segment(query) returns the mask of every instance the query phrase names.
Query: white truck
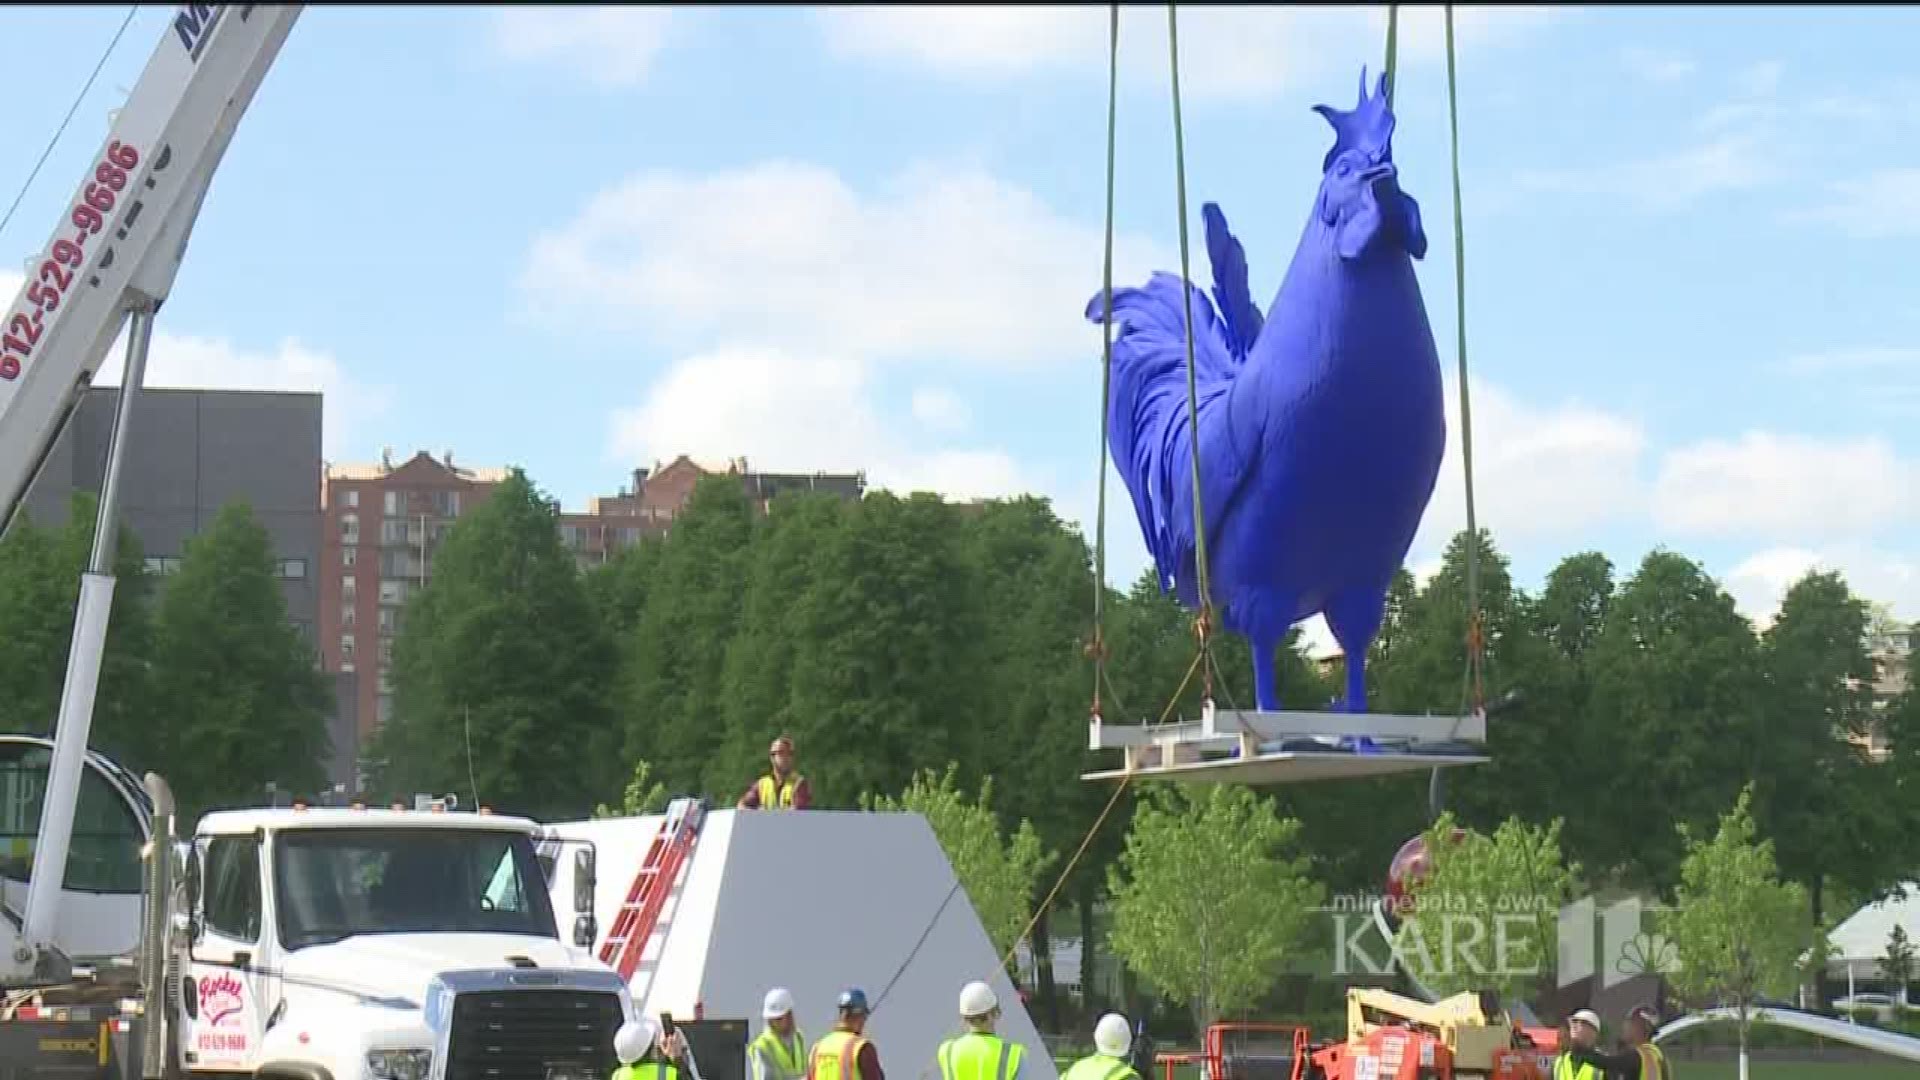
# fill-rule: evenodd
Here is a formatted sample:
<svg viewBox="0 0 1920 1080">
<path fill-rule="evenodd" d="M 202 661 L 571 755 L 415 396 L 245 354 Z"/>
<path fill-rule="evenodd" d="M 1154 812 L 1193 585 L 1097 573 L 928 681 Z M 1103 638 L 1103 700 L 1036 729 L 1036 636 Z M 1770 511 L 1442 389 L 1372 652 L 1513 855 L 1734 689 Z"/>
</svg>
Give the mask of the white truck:
<svg viewBox="0 0 1920 1080">
<path fill-rule="evenodd" d="M 602 1080 L 611 1073 L 613 1034 L 634 1012 L 624 979 L 585 950 L 594 942 L 592 847 L 574 846 L 575 916 L 564 940 L 538 851 L 569 843 L 528 819 L 430 809 L 271 809 L 210 813 L 178 840 L 170 792 L 157 775 L 141 781 L 87 746 L 114 582 L 110 572 L 128 427 L 142 386 L 154 316 L 170 292 L 193 225 L 225 148 L 301 10 L 299 5 L 180 5 L 43 251 L 0 318 L 0 528 L 10 525 L 56 439 L 123 327 L 129 328 L 126 363 L 89 568 L 84 575 L 55 736 L 0 737 L 0 1080 L 244 1075 L 279 1080 Z"/>
</svg>

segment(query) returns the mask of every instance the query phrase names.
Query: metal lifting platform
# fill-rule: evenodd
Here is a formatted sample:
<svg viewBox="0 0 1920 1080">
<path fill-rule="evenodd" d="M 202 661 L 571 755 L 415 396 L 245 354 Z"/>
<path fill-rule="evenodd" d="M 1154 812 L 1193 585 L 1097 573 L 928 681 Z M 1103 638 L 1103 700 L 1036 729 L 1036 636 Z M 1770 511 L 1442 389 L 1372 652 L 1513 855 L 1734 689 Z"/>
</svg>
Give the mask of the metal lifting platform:
<svg viewBox="0 0 1920 1080">
<path fill-rule="evenodd" d="M 1110 726 L 1097 715 L 1089 722 L 1089 749 L 1124 751 L 1123 768 L 1082 774 L 1084 780 L 1118 779 L 1131 773 L 1136 779 L 1162 779 L 1198 783 L 1276 784 L 1372 777 L 1488 763 L 1485 749 L 1486 713 L 1482 710 L 1459 716 L 1411 715 L 1299 711 L 1220 711 L 1210 702 L 1203 705 L 1199 721 L 1179 721 L 1158 725 Z"/>
</svg>

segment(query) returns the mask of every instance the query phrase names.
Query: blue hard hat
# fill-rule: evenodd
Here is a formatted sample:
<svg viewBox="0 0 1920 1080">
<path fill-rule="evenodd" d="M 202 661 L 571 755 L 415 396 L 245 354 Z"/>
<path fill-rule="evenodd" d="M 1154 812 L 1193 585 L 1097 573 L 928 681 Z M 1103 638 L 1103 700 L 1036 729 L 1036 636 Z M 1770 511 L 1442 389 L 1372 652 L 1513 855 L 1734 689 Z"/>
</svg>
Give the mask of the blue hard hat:
<svg viewBox="0 0 1920 1080">
<path fill-rule="evenodd" d="M 857 987 L 844 990 L 840 995 L 837 1002 L 838 1009 L 843 1012 L 851 1012 L 865 1014 L 870 1012 L 868 1001 L 863 990 Z"/>
</svg>

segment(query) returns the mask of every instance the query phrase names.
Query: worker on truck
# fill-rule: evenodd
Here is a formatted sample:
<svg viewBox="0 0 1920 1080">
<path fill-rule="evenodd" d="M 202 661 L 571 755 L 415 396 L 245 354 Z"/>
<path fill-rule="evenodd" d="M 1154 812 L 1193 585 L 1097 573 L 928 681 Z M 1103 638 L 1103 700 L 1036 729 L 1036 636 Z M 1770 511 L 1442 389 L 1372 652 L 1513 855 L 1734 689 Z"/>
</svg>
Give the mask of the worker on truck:
<svg viewBox="0 0 1920 1080">
<path fill-rule="evenodd" d="M 800 1080 L 807 1072 L 807 1052 L 804 1034 L 798 1029 L 793 1013 L 794 1005 L 791 993 L 786 988 L 773 988 L 767 994 L 763 1002 L 763 1017 L 766 1026 L 749 1047 L 750 1080 Z"/>
<path fill-rule="evenodd" d="M 1598 1015 L 1590 1009 L 1580 1009 L 1568 1019 L 1569 1045 L 1555 1060 L 1552 1080 L 1604 1080 L 1602 1067 L 1592 1063 L 1591 1058 L 1600 1033 L 1600 1021 Z"/>
<path fill-rule="evenodd" d="M 996 994 L 984 981 L 974 981 L 963 987 L 959 999 L 959 1014 L 968 1031 L 958 1037 L 942 1043 L 938 1051 L 938 1062 L 943 1080 L 1020 1080 L 1025 1047 L 1004 1039 L 995 1032 L 995 1026 L 1001 1014 Z"/>
<path fill-rule="evenodd" d="M 850 987 L 839 996 L 836 1027 L 814 1045 L 808 1060 L 807 1080 L 884 1080 L 876 1048 L 863 1034 L 871 1010 L 863 990 Z"/>
<path fill-rule="evenodd" d="M 781 735 L 772 742 L 769 749 L 771 772 L 759 778 L 742 796 L 737 805 L 739 809 L 805 810 L 811 806 L 811 794 L 808 780 L 794 772 L 794 743 L 788 735 Z"/>
<path fill-rule="evenodd" d="M 1653 1043 L 1652 1038 L 1659 1025 L 1658 1014 L 1651 1006 L 1643 1005 L 1635 1008 L 1629 1015 L 1626 1025 L 1626 1048 L 1616 1053 L 1606 1053 L 1590 1047 L 1573 1049 L 1571 1055 L 1577 1065 L 1588 1065 L 1604 1071 L 1609 1080 L 1672 1080 L 1672 1071 L 1659 1047 Z"/>
<path fill-rule="evenodd" d="M 1062 1077 L 1062 1080 L 1143 1080 L 1135 1066 L 1128 1061 L 1132 1041 L 1130 1024 L 1120 1013 L 1106 1013 L 1096 1024 L 1094 1032 L 1095 1053 L 1076 1061 Z"/>
</svg>

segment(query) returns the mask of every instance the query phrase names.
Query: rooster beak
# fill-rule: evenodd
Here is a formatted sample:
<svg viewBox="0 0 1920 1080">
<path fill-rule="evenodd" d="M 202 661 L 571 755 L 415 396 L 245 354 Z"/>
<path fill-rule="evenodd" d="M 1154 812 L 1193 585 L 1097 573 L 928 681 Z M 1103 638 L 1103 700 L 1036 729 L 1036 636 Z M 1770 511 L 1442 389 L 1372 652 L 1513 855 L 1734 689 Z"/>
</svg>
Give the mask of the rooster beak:
<svg viewBox="0 0 1920 1080">
<path fill-rule="evenodd" d="M 1360 180 L 1369 186 L 1376 187 L 1383 181 L 1392 183 L 1397 181 L 1397 168 L 1390 162 L 1383 162 L 1367 169 L 1361 173 Z"/>
</svg>

